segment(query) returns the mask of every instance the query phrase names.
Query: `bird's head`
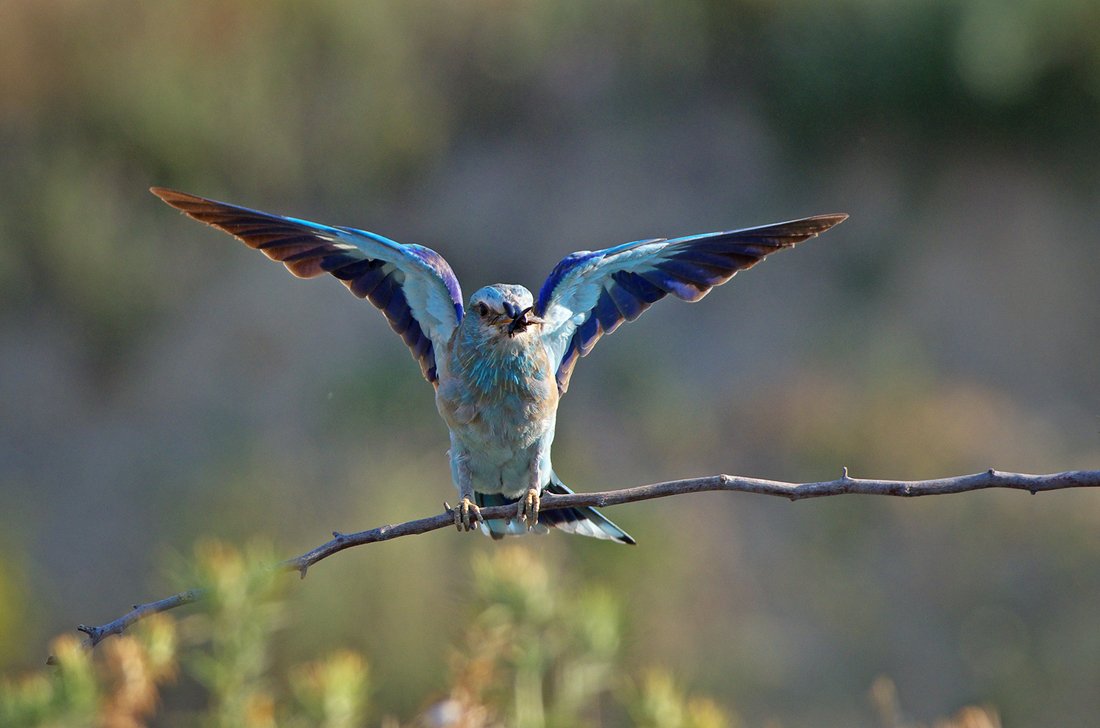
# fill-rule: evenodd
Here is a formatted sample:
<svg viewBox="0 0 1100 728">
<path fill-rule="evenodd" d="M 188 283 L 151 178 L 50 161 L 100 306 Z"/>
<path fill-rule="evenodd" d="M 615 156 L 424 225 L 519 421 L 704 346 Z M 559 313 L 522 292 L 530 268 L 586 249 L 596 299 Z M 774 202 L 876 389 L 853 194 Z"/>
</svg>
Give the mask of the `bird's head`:
<svg viewBox="0 0 1100 728">
<path fill-rule="evenodd" d="M 486 339 L 512 338 L 528 330 L 528 327 L 543 324 L 542 320 L 531 313 L 533 306 L 533 296 L 526 288 L 517 285 L 497 284 L 479 289 L 471 296 L 467 313 L 467 319 L 472 327 Z"/>
</svg>

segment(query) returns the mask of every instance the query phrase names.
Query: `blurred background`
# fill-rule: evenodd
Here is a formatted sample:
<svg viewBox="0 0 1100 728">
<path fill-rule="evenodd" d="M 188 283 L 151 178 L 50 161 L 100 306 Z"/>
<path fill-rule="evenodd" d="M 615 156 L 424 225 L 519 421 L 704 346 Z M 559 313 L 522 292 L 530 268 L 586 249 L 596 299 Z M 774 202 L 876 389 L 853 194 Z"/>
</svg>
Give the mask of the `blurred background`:
<svg viewBox="0 0 1100 728">
<path fill-rule="evenodd" d="M 185 587 L 165 574 L 200 538 L 267 539 L 287 557 L 343 532 L 434 514 L 453 493 L 433 391 L 381 315 L 331 279 L 303 282 L 227 236 L 185 219 L 145 192 L 153 184 L 430 245 L 451 261 L 467 292 L 500 280 L 537 288 L 556 261 L 573 250 L 847 211 L 846 224 L 741 276 L 697 305 L 664 303 L 602 343 L 578 368 L 559 415 L 555 469 L 576 490 L 606 489 L 720 472 L 797 481 L 853 476 L 925 479 L 994 468 L 1038 473 L 1100 466 L 1100 257 L 1095 230 L 1100 188 L 1100 5 L 1079 0 L 762 2 L 758 0 L 385 2 L 0 0 L 0 671 L 12 674 L 40 666 L 52 636 Z M 604 585 L 624 602 L 623 654 L 630 665 L 661 664 L 753 725 L 874 726 L 867 693 L 878 676 L 889 676 L 910 716 L 926 721 L 970 703 L 994 704 L 1008 726 L 1090 725 L 1100 713 L 1100 492 L 988 492 L 910 501 L 849 497 L 793 504 L 757 496 L 705 494 L 618 507 L 607 513 L 640 541 L 633 549 L 554 534 L 520 544 L 579 584 Z M 445 684 L 448 642 L 469 616 L 470 557 L 499 547 L 486 538 L 443 531 L 341 553 L 291 587 L 292 617 L 276 637 L 275 661 L 297 662 L 342 646 L 367 655 L 379 711 L 409 718 Z"/>
</svg>

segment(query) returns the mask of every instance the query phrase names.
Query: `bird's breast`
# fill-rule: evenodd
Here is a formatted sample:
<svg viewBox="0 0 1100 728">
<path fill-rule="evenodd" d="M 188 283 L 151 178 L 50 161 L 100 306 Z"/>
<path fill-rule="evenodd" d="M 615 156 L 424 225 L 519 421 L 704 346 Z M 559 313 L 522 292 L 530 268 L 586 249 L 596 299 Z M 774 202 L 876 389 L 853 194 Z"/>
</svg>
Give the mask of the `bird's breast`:
<svg viewBox="0 0 1100 728">
<path fill-rule="evenodd" d="M 510 340 L 502 345 L 489 344 L 478 347 L 458 347 L 447 359 L 437 392 L 437 403 L 439 410 L 452 432 L 464 441 L 512 449 L 526 447 L 542 436 L 554 423 L 558 401 L 558 392 L 548 356 L 541 344 L 526 346 Z"/>
</svg>

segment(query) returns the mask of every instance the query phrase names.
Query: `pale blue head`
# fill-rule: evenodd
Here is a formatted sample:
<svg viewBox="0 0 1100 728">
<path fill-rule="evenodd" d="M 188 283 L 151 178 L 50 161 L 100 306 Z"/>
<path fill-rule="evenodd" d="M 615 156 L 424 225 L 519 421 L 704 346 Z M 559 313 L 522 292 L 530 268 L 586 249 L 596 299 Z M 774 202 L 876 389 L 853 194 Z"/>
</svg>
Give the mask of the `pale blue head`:
<svg viewBox="0 0 1100 728">
<path fill-rule="evenodd" d="M 529 326 L 543 322 L 535 316 L 530 312 L 534 304 L 532 293 L 522 286 L 510 284 L 497 284 L 481 288 L 471 296 L 463 324 L 471 327 L 483 338 L 513 338 L 528 331 Z"/>
</svg>

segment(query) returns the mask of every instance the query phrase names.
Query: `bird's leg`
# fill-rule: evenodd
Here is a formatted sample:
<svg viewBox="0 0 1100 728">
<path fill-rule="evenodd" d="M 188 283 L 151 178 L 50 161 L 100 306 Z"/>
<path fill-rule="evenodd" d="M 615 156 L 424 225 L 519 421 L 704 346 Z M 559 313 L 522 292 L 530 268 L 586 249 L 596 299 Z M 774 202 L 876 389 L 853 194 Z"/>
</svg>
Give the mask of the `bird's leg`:
<svg viewBox="0 0 1100 728">
<path fill-rule="evenodd" d="M 538 518 L 540 506 L 540 491 L 537 487 L 532 487 L 521 497 L 517 503 L 517 511 L 516 516 L 520 521 L 525 522 L 528 530 L 533 529 L 538 523 Z"/>
<path fill-rule="evenodd" d="M 531 455 L 529 470 L 529 479 L 530 487 L 519 499 L 517 503 L 516 518 L 526 524 L 528 530 L 534 529 L 538 523 L 538 519 L 540 507 L 540 497 L 542 486 L 550 477 L 548 465 L 548 461 L 544 456 L 549 445 L 544 437 L 535 447 Z"/>
<path fill-rule="evenodd" d="M 451 509 L 456 527 L 460 531 L 467 531 L 476 529 L 482 520 L 479 506 L 474 503 L 472 499 L 472 492 L 468 495 L 463 495 L 458 505 Z"/>
<path fill-rule="evenodd" d="M 459 458 L 457 470 L 460 492 L 460 501 L 455 508 L 450 509 L 453 516 L 456 528 L 460 531 L 469 531 L 475 529 L 482 520 L 479 506 L 474 501 L 474 493 L 468 466 L 463 458 Z"/>
</svg>

